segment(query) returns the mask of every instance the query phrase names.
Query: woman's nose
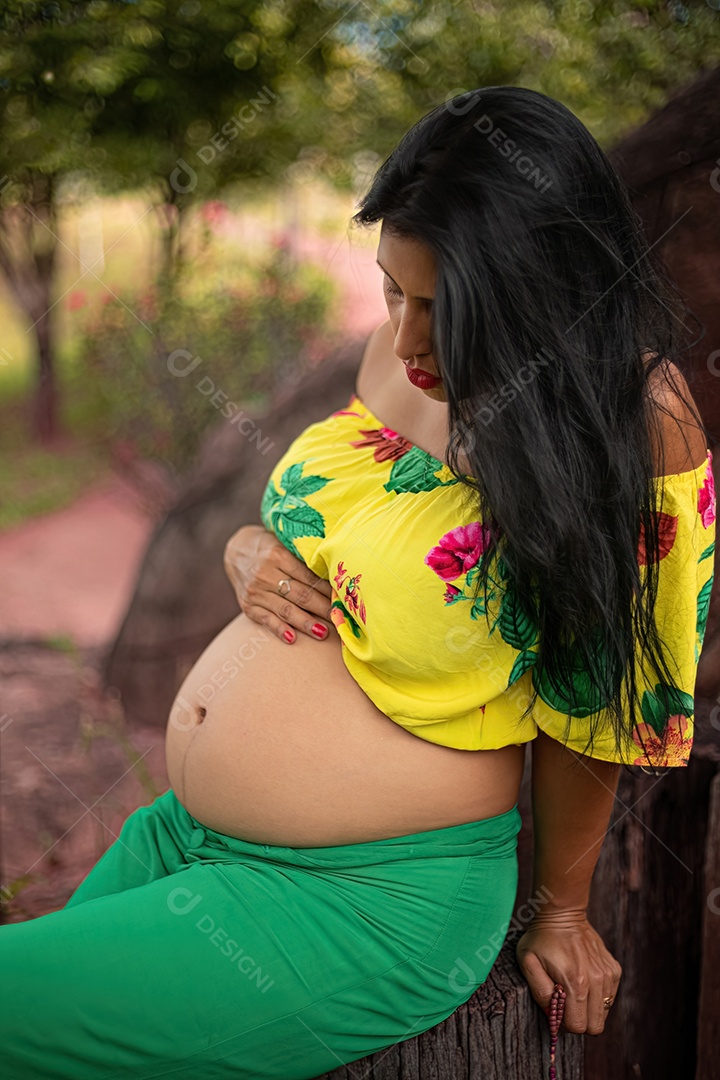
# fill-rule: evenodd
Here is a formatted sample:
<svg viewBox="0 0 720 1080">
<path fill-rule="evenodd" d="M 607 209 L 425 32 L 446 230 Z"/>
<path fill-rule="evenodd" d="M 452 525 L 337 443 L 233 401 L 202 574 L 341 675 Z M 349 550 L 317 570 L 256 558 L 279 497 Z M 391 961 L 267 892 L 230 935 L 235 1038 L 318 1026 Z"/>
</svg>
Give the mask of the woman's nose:
<svg viewBox="0 0 720 1080">
<path fill-rule="evenodd" d="M 418 316 L 413 316 L 406 308 L 401 315 L 395 334 L 394 349 L 397 356 L 402 360 L 406 361 L 410 360 L 415 356 L 429 355 L 432 351 L 431 339 L 429 333 L 428 320 Z"/>
</svg>

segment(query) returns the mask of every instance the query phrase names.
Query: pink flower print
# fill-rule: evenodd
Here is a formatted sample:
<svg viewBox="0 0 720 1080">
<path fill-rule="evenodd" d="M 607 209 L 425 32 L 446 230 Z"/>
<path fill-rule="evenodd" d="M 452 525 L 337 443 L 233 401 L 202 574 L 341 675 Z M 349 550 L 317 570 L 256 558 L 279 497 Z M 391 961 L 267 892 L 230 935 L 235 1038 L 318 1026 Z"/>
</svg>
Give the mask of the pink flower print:
<svg viewBox="0 0 720 1080">
<path fill-rule="evenodd" d="M 358 583 L 362 577 L 362 573 L 350 576 L 345 569 L 342 560 L 338 564 L 337 572 L 334 576 L 335 587 L 334 594 L 338 598 L 333 601 L 331 607 L 331 619 L 336 626 L 340 626 L 346 617 L 349 619 L 351 627 L 357 637 L 360 633 L 358 619 L 366 624 L 366 608 L 360 592 Z M 344 596 L 340 600 L 339 593 L 344 582 Z"/>
<path fill-rule="evenodd" d="M 334 575 L 334 579 L 336 590 L 339 590 L 342 582 L 347 575 L 347 571 L 345 570 L 343 561 L 338 561 L 338 568 L 337 573 L 338 574 Z"/>
<path fill-rule="evenodd" d="M 457 597 L 463 595 L 461 590 L 455 586 L 447 583 L 443 601 L 447 604 L 453 603 Z"/>
<path fill-rule="evenodd" d="M 491 538 L 488 526 L 476 521 L 463 526 L 458 526 L 442 536 L 438 546 L 433 547 L 424 558 L 424 562 L 443 580 L 447 582 L 456 579 L 476 565 L 488 546 Z"/>
<path fill-rule="evenodd" d="M 413 444 L 388 427 L 377 429 L 363 430 L 359 429 L 359 433 L 365 437 L 361 440 L 351 441 L 350 445 L 356 448 L 374 446 L 373 457 L 376 462 L 391 461 L 396 461 L 407 453 L 413 448 Z"/>
<path fill-rule="evenodd" d="M 689 725 L 688 718 L 681 714 L 670 716 L 664 729 L 662 739 L 650 725 L 643 723 L 636 726 L 633 732 L 633 740 L 642 748 L 641 738 L 646 748 L 642 755 L 633 761 L 633 765 L 675 766 L 687 765 L 694 738 L 686 735 Z"/>
<path fill-rule="evenodd" d="M 698 511 L 701 516 L 704 528 L 708 528 L 716 521 L 716 500 L 714 480 L 714 476 L 712 468 L 712 453 L 708 451 L 708 458 L 704 482 L 698 493 Z"/>
<path fill-rule="evenodd" d="M 352 613 L 359 616 L 362 621 L 366 623 L 366 608 L 359 591 L 358 583 L 363 574 L 361 573 L 351 577 L 345 570 L 343 562 L 341 560 L 338 564 L 338 571 L 334 578 L 337 592 L 345 581 L 345 604 Z"/>
</svg>

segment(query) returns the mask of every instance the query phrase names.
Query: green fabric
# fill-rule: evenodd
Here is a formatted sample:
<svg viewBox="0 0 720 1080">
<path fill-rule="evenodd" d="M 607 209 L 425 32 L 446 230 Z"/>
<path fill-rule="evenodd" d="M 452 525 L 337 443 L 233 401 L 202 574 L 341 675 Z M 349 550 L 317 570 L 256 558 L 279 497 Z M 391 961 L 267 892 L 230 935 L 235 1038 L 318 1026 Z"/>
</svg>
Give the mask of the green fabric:
<svg viewBox="0 0 720 1080">
<path fill-rule="evenodd" d="M 170 790 L 128 816 L 119 835 L 62 909 L 23 923 L 0 926 L 0 1058 L 4 1080 L 103 1080 L 172 1077 L 176 1080 L 304 1080 L 411 1038 L 443 1021 L 484 982 L 507 933 L 517 890 L 517 836 L 522 822 L 517 804 L 507 813 L 476 822 L 359 844 L 297 848 L 257 844 L 229 837 L 199 825 Z"/>
</svg>

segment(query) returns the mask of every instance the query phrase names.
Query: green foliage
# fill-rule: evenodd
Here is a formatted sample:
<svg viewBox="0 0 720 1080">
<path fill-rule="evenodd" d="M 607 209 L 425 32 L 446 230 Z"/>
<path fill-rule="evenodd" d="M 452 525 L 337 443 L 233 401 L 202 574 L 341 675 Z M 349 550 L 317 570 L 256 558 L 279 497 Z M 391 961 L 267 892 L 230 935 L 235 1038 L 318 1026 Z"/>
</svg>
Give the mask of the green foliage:
<svg viewBox="0 0 720 1080">
<path fill-rule="evenodd" d="M 45 644 L 47 648 L 76 656 L 78 652 L 78 646 L 70 634 L 55 634 L 45 637 Z"/>
<path fill-rule="evenodd" d="M 21 440 L 17 439 L 14 445 L 4 438 L 0 444 L 0 529 L 11 528 L 32 517 L 53 511 L 69 504 L 90 484 L 107 475 L 109 471 L 108 466 L 92 448 L 80 445 L 61 451 L 30 447 L 19 448 Z"/>
<path fill-rule="evenodd" d="M 380 0 L 372 5 L 348 5 L 344 0 L 116 0 L 5 0 L 0 17 L 0 172 L 17 182 L 28 169 L 45 173 L 84 172 L 112 189 L 159 183 L 166 197 L 181 204 L 211 194 L 237 178 L 278 179 L 289 164 L 317 169 L 344 187 L 354 182 L 360 154 L 385 155 L 419 115 L 462 88 L 507 83 L 529 86 L 561 99 L 585 121 L 602 144 L 619 136 L 700 71 L 720 62 L 720 13 L 714 0 L 668 3 L 663 0 L 469 0 L 465 3 Z M 170 178 L 181 156 L 196 174 L 191 191 L 174 191 Z"/>
<path fill-rule="evenodd" d="M 314 348 L 328 331 L 328 315 L 334 292 L 326 277 L 310 266 L 295 267 L 280 246 L 268 261 L 256 268 L 239 287 L 209 282 L 198 288 L 191 270 L 171 290 L 160 286 L 125 303 L 110 299 L 86 319 L 77 348 L 74 395 L 84 390 L 92 404 L 97 437 L 120 446 L 120 451 L 161 463 L 176 477 L 189 467 L 209 426 L 237 420 L 241 410 L 263 410 L 282 376 L 314 358 Z"/>
<path fill-rule="evenodd" d="M 45 297 L 54 233 L 52 209 L 58 196 L 82 199 L 87 191 L 144 188 L 158 204 L 173 204 L 163 231 L 163 265 L 169 273 L 181 258 L 180 223 L 187 207 L 238 182 L 259 181 L 267 185 L 321 173 L 343 190 L 363 190 L 375 168 L 418 117 L 460 91 L 484 85 L 513 84 L 539 90 L 566 103 L 605 147 L 639 124 L 674 91 L 720 61 L 720 17 L 717 0 L 493 0 L 447 0 L 379 0 L 372 4 L 347 4 L 346 0 L 43 0 L 4 0 L 0 12 L 0 206 L 30 204 L 33 255 L 20 267 L 0 228 L 0 264 L 33 326 L 40 320 L 37 296 Z"/>
<path fill-rule="evenodd" d="M 20 895 L 26 888 L 42 878 L 40 874 L 31 874 L 27 873 L 18 877 L 7 883 L 0 888 L 0 923 L 4 922 L 6 913 L 10 910 L 16 897 Z"/>
</svg>

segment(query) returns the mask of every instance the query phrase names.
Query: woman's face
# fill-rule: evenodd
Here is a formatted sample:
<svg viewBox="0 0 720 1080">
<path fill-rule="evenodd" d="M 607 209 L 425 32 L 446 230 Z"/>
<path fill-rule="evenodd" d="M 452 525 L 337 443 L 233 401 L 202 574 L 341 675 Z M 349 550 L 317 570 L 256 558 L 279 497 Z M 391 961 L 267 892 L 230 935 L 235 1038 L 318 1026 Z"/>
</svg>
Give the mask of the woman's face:
<svg viewBox="0 0 720 1080">
<path fill-rule="evenodd" d="M 439 380 L 438 371 L 433 359 L 431 333 L 431 311 L 435 288 L 436 269 L 433 253 L 421 241 L 393 234 L 383 226 L 377 252 L 377 261 L 384 273 L 384 294 L 394 335 L 394 352 L 405 365 L 409 380 L 426 396 L 443 401 L 447 400 L 442 381 L 432 383 L 431 379 L 423 379 L 422 372 Z"/>
</svg>

